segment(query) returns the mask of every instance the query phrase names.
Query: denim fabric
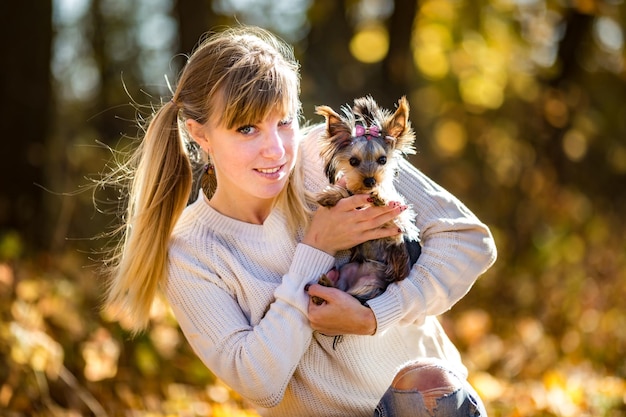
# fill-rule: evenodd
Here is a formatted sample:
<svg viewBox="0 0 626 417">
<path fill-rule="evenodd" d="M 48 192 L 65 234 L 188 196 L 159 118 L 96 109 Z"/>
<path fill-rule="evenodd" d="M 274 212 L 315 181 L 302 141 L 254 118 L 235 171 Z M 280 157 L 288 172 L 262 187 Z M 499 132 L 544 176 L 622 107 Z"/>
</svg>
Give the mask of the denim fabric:
<svg viewBox="0 0 626 417">
<path fill-rule="evenodd" d="M 456 390 L 437 399 L 435 408 L 429 410 L 424 403 L 421 393 L 417 391 L 401 391 L 390 387 L 380 400 L 373 417 L 479 417 L 477 416 L 486 417 L 487 415 L 485 408 L 481 400 L 471 385 L 465 380 L 463 380 L 463 385 Z"/>
</svg>

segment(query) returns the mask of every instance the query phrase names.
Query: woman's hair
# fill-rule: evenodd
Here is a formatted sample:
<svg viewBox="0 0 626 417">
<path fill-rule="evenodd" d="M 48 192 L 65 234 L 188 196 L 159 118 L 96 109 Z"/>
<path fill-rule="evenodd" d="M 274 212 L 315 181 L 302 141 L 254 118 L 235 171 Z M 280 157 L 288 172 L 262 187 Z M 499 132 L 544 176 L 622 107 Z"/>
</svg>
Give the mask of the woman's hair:
<svg viewBox="0 0 626 417">
<path fill-rule="evenodd" d="M 263 29 L 241 26 L 212 34 L 205 38 L 189 58 L 181 73 L 172 98 L 157 109 L 148 121 L 143 140 L 127 161 L 118 167 L 108 178 L 118 180 L 122 177 L 127 178 L 128 198 L 120 239 L 109 261 L 108 270 L 110 277 L 105 303 L 137 333 L 148 325 L 150 309 L 160 283 L 166 274 L 168 243 L 174 227 L 189 199 L 193 184 L 192 162 L 198 160 L 199 147 L 189 145 L 183 122 L 190 118 L 204 125 L 210 117 L 217 117 L 217 122 L 228 128 L 256 123 L 277 109 L 298 118 L 300 114 L 299 87 L 299 67 L 290 47 Z M 277 205 L 288 215 L 290 228 L 295 232 L 310 220 L 309 198 L 304 189 L 302 170 L 298 161 L 287 185 L 277 199 Z"/>
</svg>

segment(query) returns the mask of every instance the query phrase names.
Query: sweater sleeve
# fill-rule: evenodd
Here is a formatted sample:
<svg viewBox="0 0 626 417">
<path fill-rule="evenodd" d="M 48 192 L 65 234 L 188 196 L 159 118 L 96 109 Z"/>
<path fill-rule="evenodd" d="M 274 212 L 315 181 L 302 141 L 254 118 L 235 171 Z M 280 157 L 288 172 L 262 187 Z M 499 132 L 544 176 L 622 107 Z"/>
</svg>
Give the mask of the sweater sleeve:
<svg viewBox="0 0 626 417">
<path fill-rule="evenodd" d="M 496 247 L 489 229 L 459 200 L 416 168 L 408 160 L 404 159 L 399 162 L 399 173 L 396 183 L 397 191 L 403 196 L 416 212 L 416 225 L 420 231 L 422 252 L 407 278 L 400 282 L 389 286 L 383 294 L 367 303 L 374 313 L 377 321 L 377 334 L 398 323 L 423 322 L 427 316 L 438 315 L 448 310 L 467 293 L 479 276 L 496 261 Z M 324 129 L 323 124 L 310 128 L 303 144 L 307 162 L 305 166 L 308 188 L 313 192 L 321 190 L 328 183 L 323 174 L 323 167 L 319 154 L 317 139 Z"/>
<path fill-rule="evenodd" d="M 310 344 L 312 333 L 306 314 L 308 298 L 304 290 L 304 285 L 332 267 L 334 258 L 323 252 L 302 244 L 297 245 L 290 269 L 274 291 L 274 300 L 258 323 L 251 324 L 248 314 L 243 310 L 234 293 L 221 281 L 219 277 L 197 258 L 184 241 L 175 238 L 170 246 L 169 265 L 169 275 L 165 290 L 167 297 L 181 328 L 194 351 L 211 371 L 244 397 L 263 407 L 271 407 L 277 405 L 283 397 L 288 384 L 302 356 Z"/>
<path fill-rule="evenodd" d="M 399 283 L 390 285 L 384 293 L 367 302 L 377 318 L 377 332 L 381 332 L 397 323 L 422 322 L 427 316 L 438 315 L 448 310 L 468 292 L 478 277 L 494 263 L 496 258 L 496 247 L 492 236 L 487 226 L 480 222 L 470 210 L 455 197 L 422 173 L 407 161 L 403 160 L 400 164 L 400 172 L 396 185 L 399 192 L 416 211 L 416 224 L 420 231 L 422 248 L 422 252 L 407 278 Z"/>
</svg>

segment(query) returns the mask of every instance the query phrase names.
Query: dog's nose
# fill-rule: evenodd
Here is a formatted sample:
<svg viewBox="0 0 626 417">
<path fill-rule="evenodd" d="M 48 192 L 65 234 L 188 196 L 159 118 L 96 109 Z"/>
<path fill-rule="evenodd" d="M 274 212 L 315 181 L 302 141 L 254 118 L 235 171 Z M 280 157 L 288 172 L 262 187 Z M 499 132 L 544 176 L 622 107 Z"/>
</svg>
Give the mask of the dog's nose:
<svg viewBox="0 0 626 417">
<path fill-rule="evenodd" d="M 375 178 L 371 177 L 368 177 L 363 180 L 365 187 L 370 188 L 374 187 L 376 185 L 376 181 Z"/>
</svg>

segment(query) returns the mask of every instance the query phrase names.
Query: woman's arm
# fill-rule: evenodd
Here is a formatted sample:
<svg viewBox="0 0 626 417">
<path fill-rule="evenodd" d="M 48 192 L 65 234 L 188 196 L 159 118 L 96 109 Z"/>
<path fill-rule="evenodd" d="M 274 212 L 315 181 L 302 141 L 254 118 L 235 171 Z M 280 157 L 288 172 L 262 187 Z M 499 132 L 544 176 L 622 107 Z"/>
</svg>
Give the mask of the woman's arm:
<svg viewBox="0 0 626 417">
<path fill-rule="evenodd" d="M 462 203 L 454 196 L 423 174 L 407 161 L 403 160 L 400 165 L 400 173 L 396 183 L 399 193 L 405 197 L 416 213 L 416 223 L 420 231 L 422 252 L 407 278 L 399 283 L 390 285 L 382 295 L 368 302 L 377 319 L 377 332 L 381 331 L 398 322 L 408 322 L 423 321 L 428 315 L 438 315 L 448 310 L 468 292 L 478 277 L 494 263 L 496 258 L 496 247 L 489 229 Z"/>
<path fill-rule="evenodd" d="M 166 294 L 181 328 L 196 353 L 211 371 L 244 397 L 264 407 L 274 407 L 282 398 L 286 388 L 303 354 L 309 346 L 312 333 L 306 314 L 308 299 L 304 290 L 305 283 L 332 267 L 334 258 L 323 252 L 302 244 L 297 246 L 290 269 L 274 292 L 275 301 L 271 303 L 266 313 L 256 325 L 252 325 L 234 295 L 212 271 L 196 257 L 193 251 L 183 241 L 176 239 L 171 244 L 169 275 L 166 287 Z M 275 287 L 270 285 L 268 291 Z"/>
<path fill-rule="evenodd" d="M 367 303 L 374 313 L 376 332 L 382 331 L 398 322 L 409 322 L 422 321 L 427 315 L 437 315 L 446 311 L 467 293 L 477 278 L 496 261 L 496 249 L 490 231 L 463 203 L 418 170 L 408 160 L 401 160 L 399 164 L 400 172 L 395 184 L 398 191 L 417 212 L 416 223 L 420 231 L 422 251 L 408 278 L 399 283 L 390 285 L 383 294 Z M 309 305 L 309 317 L 316 330 L 329 334 L 354 333 L 349 324 L 340 322 L 337 317 L 349 317 L 348 322 L 360 314 L 364 321 L 363 328 L 370 328 L 372 318 L 358 309 L 357 304 L 353 306 L 353 316 L 338 313 L 338 303 L 331 303 L 335 298 L 341 303 L 341 296 L 332 294 L 336 289 L 317 286 L 311 286 L 311 294 L 332 301 L 321 306 Z M 311 128 L 302 145 L 308 163 L 306 167 L 309 188 L 312 192 L 321 191 L 329 181 L 324 177 L 317 139 L 324 129 L 324 124 Z M 333 323 L 333 327 L 329 327 L 328 323 Z M 332 322 L 328 317 L 335 317 Z"/>
</svg>

